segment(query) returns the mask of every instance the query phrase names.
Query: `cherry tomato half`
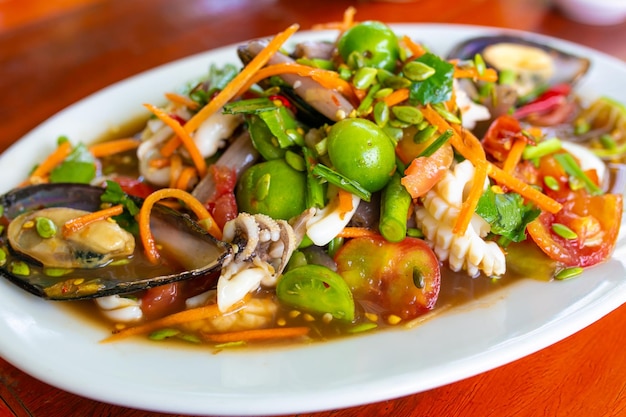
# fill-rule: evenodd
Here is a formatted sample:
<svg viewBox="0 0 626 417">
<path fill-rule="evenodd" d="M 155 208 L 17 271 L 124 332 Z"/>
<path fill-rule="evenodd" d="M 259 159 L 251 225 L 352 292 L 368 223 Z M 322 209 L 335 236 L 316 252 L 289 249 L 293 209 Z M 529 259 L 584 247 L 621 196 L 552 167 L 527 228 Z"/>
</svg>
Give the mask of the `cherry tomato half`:
<svg viewBox="0 0 626 417">
<path fill-rule="evenodd" d="M 576 266 L 587 267 L 605 261 L 612 253 L 619 231 L 623 204 L 621 195 L 613 194 L 607 194 L 599 196 L 577 195 L 564 203 L 562 210 L 555 214 L 544 212 L 535 220 L 527 226 L 529 234 L 538 246 L 551 258 L 567 266 Z M 554 231 L 554 224 L 565 226 L 576 234 L 568 238 Z"/>
<path fill-rule="evenodd" d="M 368 305 L 377 305 L 379 309 L 396 315 L 404 319 L 412 319 L 433 308 L 439 295 L 441 277 L 439 262 L 430 247 L 422 240 L 408 237 L 397 243 L 391 243 L 382 238 L 364 237 L 350 240 L 340 249 L 335 258 L 338 267 L 337 272 L 343 277 L 350 287 L 356 300 L 361 301 L 365 309 L 369 309 Z"/>
</svg>

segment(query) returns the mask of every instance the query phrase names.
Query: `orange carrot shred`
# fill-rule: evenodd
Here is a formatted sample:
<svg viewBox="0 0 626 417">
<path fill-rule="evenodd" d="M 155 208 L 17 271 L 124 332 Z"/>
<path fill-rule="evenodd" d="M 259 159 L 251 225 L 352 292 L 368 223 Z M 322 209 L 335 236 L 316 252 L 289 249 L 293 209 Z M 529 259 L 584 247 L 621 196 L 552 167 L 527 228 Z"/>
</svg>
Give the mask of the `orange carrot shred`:
<svg viewBox="0 0 626 417">
<path fill-rule="evenodd" d="M 331 22 L 312 25 L 312 30 L 334 29 L 338 29 L 342 32 L 350 28 L 355 23 L 354 18 L 356 11 L 356 7 L 350 6 L 344 11 L 343 18 L 342 22 Z"/>
<path fill-rule="evenodd" d="M 226 87 L 222 90 L 205 106 L 200 110 L 185 124 L 184 129 L 188 134 L 195 131 L 202 123 L 226 104 L 240 91 L 242 86 L 247 83 L 249 79 L 261 69 L 267 62 L 280 48 L 285 41 L 300 28 L 295 23 L 284 31 L 277 34 L 262 51 L 253 58 L 234 78 Z M 201 175 L 204 176 L 204 170 L 198 170 Z"/>
<path fill-rule="evenodd" d="M 407 35 L 402 36 L 402 41 L 407 48 L 408 48 L 411 53 L 411 57 L 413 58 L 417 58 L 423 55 L 426 51 L 422 45 L 417 43 Z"/>
<path fill-rule="evenodd" d="M 511 174 L 521 159 L 522 155 L 527 143 L 526 139 L 520 138 L 516 138 L 512 146 L 507 155 L 502 168 L 507 173 Z"/>
<path fill-rule="evenodd" d="M 400 103 L 408 99 L 409 97 L 409 90 L 406 88 L 401 88 L 396 90 L 387 96 L 383 98 L 383 101 L 390 107 Z"/>
<path fill-rule="evenodd" d="M 199 104 L 190 98 L 180 94 L 169 92 L 165 93 L 166 98 L 173 103 L 185 106 L 192 110 L 196 110 Z"/>
<path fill-rule="evenodd" d="M 488 175 L 501 185 L 504 185 L 513 191 L 514 191 L 531 201 L 541 209 L 554 214 L 558 212 L 562 209 L 562 205 L 556 201 L 535 188 L 492 164 L 490 164 L 488 168 Z"/>
<path fill-rule="evenodd" d="M 171 165 L 171 160 L 172 159 L 163 157 L 164 158 L 159 158 L 151 159 L 149 162 L 149 166 L 152 168 L 160 169 Z"/>
<path fill-rule="evenodd" d="M 215 333 L 211 334 L 203 333 L 202 338 L 208 341 L 216 343 L 226 343 L 255 341 L 292 338 L 308 335 L 310 328 L 302 326 L 300 327 L 280 327 L 261 329 L 256 329 L 239 331 L 224 333 Z"/>
<path fill-rule="evenodd" d="M 161 155 L 165 157 L 170 157 L 182 144 L 182 143 L 181 139 L 177 136 L 173 136 L 167 141 L 165 143 L 161 148 L 160 151 Z"/>
<path fill-rule="evenodd" d="M 344 227 L 340 233 L 336 237 L 347 238 L 370 237 L 378 237 L 381 235 L 374 230 L 363 227 Z"/>
<path fill-rule="evenodd" d="M 136 139 L 132 138 L 123 138 L 104 142 L 95 144 L 90 146 L 89 150 L 93 156 L 98 158 L 112 155 L 130 150 L 135 149 L 140 145 L 140 141 Z"/>
<path fill-rule="evenodd" d="M 147 108 L 174 131 L 178 136 L 189 153 L 200 176 L 204 176 L 206 173 L 206 162 L 189 133 L 179 122 L 171 117 L 164 111 L 150 104 L 143 104 Z"/>
<path fill-rule="evenodd" d="M 492 68 L 486 68 L 481 75 L 475 67 L 461 68 L 456 67 L 454 71 L 454 78 L 471 78 L 488 82 L 494 82 L 498 80 L 498 75 L 496 71 Z"/>
<path fill-rule="evenodd" d="M 485 180 L 487 179 L 487 174 L 488 166 L 487 161 L 482 161 L 475 166 L 475 171 L 471 187 L 467 197 L 463 202 L 454 226 L 453 229 L 453 233 L 457 235 L 464 235 L 474 213 L 484 189 Z"/>
<path fill-rule="evenodd" d="M 185 190 L 189 188 L 192 183 L 192 181 L 196 175 L 196 170 L 192 167 L 188 166 L 183 168 L 181 172 L 176 181 L 175 188 Z"/>
<path fill-rule="evenodd" d="M 339 188 L 337 198 L 338 196 L 338 207 L 341 219 L 343 219 L 346 214 L 352 211 L 353 207 L 352 194 L 349 192 Z"/>
<path fill-rule="evenodd" d="M 179 188 L 175 186 L 181 173 L 183 168 L 183 164 L 181 156 L 177 154 L 173 154 L 170 158 L 169 184 L 169 188 Z"/>
<path fill-rule="evenodd" d="M 150 262 L 156 263 L 160 257 L 154 238 L 150 229 L 150 213 L 154 204 L 160 200 L 168 198 L 175 198 L 181 200 L 197 217 L 201 221 L 208 220 L 210 227 L 207 231 L 217 239 L 221 239 L 222 233 L 213 219 L 211 215 L 204 206 L 204 205 L 189 193 L 183 190 L 172 188 L 163 188 L 152 193 L 145 199 L 138 215 L 139 231 L 140 236 L 146 255 Z"/>
<path fill-rule="evenodd" d="M 82 216 L 69 220 L 63 225 L 62 231 L 64 238 L 95 222 L 107 219 L 108 218 L 119 215 L 123 213 L 123 205 L 116 205 L 111 207 L 86 214 Z"/>
<path fill-rule="evenodd" d="M 39 164 L 31 174 L 29 178 L 30 182 L 33 183 L 42 182 L 54 168 L 63 162 L 67 156 L 71 153 L 72 147 L 70 141 L 65 141 L 60 144 L 57 147 L 41 164 Z"/>
<path fill-rule="evenodd" d="M 217 304 L 213 304 L 186 310 L 180 311 L 158 319 L 121 330 L 114 333 L 101 341 L 101 343 L 107 343 L 117 341 L 129 337 L 149 333 L 159 329 L 199 320 L 210 319 L 217 317 L 221 315 L 233 312 L 244 306 L 247 299 L 246 297 L 233 305 L 228 311 L 224 312 L 220 311 Z"/>
</svg>

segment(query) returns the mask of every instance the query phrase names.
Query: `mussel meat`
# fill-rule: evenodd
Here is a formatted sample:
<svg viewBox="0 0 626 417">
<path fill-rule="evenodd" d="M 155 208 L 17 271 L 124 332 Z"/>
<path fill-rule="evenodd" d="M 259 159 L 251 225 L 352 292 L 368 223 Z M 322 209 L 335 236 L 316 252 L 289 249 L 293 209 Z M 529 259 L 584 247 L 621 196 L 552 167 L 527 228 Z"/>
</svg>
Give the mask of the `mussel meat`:
<svg viewBox="0 0 626 417">
<path fill-rule="evenodd" d="M 473 60 L 476 54 L 480 54 L 487 65 L 501 72 L 507 70 L 516 76 L 515 86 L 519 96 L 523 97 L 535 91 L 539 88 L 546 87 L 562 83 L 573 84 L 587 73 L 590 66 L 590 59 L 574 55 L 545 44 L 526 38 L 504 34 L 489 36 L 483 36 L 469 39 L 454 47 L 448 54 L 448 59 Z"/>
<path fill-rule="evenodd" d="M 218 271 L 233 258 L 233 245 L 215 239 L 188 216 L 161 205 L 154 205 L 151 217 L 151 228 L 164 260 L 157 265 L 151 264 L 135 244 L 134 237 L 113 222 L 105 221 L 93 223 L 74 236 L 63 237 L 60 228 L 67 220 L 83 213 L 97 211 L 101 206 L 101 196 L 105 189 L 101 187 L 75 184 L 42 184 L 15 189 L 0 197 L 0 204 L 4 210 L 0 222 L 5 227 L 0 237 L 0 249 L 3 255 L 0 260 L 0 275 L 36 295 L 51 300 L 70 300 L 94 298 L 108 295 L 130 293 L 156 286 Z M 36 218 L 44 219 L 48 224 L 45 233 L 36 232 Z M 141 199 L 135 199 L 137 205 L 141 205 Z"/>
</svg>

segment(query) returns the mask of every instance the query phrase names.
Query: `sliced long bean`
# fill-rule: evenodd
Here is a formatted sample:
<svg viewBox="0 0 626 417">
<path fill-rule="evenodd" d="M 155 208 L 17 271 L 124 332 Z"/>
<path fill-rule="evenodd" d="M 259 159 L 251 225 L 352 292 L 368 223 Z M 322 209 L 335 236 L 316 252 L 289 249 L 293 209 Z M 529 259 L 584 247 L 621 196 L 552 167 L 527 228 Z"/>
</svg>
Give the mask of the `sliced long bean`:
<svg viewBox="0 0 626 417">
<path fill-rule="evenodd" d="M 380 232 L 385 239 L 391 242 L 399 242 L 405 238 L 407 231 L 407 217 L 411 202 L 411 197 L 407 190 L 401 183 L 399 174 L 395 173 L 389 182 L 383 190 L 381 196 L 381 205 L 379 225 Z"/>
</svg>

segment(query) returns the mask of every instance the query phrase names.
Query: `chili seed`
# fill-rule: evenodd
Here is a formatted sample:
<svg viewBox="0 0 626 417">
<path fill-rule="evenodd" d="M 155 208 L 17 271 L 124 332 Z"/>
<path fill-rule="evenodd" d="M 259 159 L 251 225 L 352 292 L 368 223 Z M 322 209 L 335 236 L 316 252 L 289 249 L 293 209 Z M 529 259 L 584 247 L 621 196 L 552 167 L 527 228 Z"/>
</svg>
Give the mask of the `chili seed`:
<svg viewBox="0 0 626 417">
<path fill-rule="evenodd" d="M 390 325 L 395 325 L 401 322 L 402 320 L 400 317 L 394 314 L 392 314 L 388 316 L 387 321 Z"/>
<path fill-rule="evenodd" d="M 572 268 L 567 268 L 563 269 L 560 271 L 555 275 L 555 279 L 560 280 L 566 280 L 576 276 L 582 273 L 584 269 L 581 267 L 570 267 Z"/>
<path fill-rule="evenodd" d="M 403 73 L 405 77 L 412 81 L 423 81 L 435 74 L 435 69 L 421 62 L 417 61 L 412 61 L 404 65 L 403 69 Z"/>
<path fill-rule="evenodd" d="M 578 236 L 574 231 L 565 225 L 564 225 L 560 223 L 553 223 L 552 226 L 552 230 L 558 235 L 566 239 L 571 240 L 576 239 Z"/>
</svg>

